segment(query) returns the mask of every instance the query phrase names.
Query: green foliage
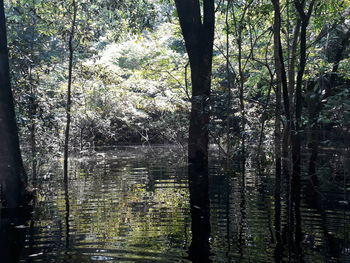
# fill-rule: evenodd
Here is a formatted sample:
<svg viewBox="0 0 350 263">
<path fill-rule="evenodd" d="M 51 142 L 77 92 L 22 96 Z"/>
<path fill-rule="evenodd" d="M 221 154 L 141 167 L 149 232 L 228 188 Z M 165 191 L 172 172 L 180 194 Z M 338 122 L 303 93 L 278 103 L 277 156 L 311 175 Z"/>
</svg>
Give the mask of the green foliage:
<svg viewBox="0 0 350 263">
<path fill-rule="evenodd" d="M 76 72 L 76 85 L 74 97 L 77 98 L 77 107 L 73 107 L 74 125 L 76 129 L 73 137 L 86 141 L 80 142 L 80 146 L 99 144 L 150 142 L 156 143 L 163 142 L 182 142 L 186 136 L 188 107 L 184 91 L 183 73 L 178 71 L 178 67 L 185 64 L 186 58 L 183 52 L 177 53 L 168 47 L 169 41 L 173 41 L 173 35 L 165 35 L 163 31 L 172 32 L 174 28 L 171 24 L 164 24 L 153 34 L 148 33 L 143 36 L 135 36 L 126 41 L 119 44 L 112 43 L 108 45 L 93 58 L 81 62 L 81 71 Z"/>
<path fill-rule="evenodd" d="M 74 46 L 73 97 L 73 128 L 72 144 L 80 149 L 94 145 L 139 143 L 186 142 L 191 95 L 191 74 L 185 47 L 173 2 L 165 0 L 149 0 L 145 1 L 77 0 L 78 13 Z M 266 128 L 263 136 L 269 146 L 273 140 L 272 130 L 275 94 L 275 73 L 272 43 L 273 6 L 270 0 L 257 1 L 231 1 L 228 11 L 227 1 L 216 1 L 216 34 L 213 62 L 210 133 L 214 142 L 231 140 L 232 144 L 238 143 L 244 132 L 248 142 L 255 146 L 263 122 Z M 29 146 L 32 134 L 36 135 L 35 144 L 42 149 L 59 150 L 63 137 L 65 103 L 68 60 L 67 38 L 72 16 L 71 1 L 18 0 L 6 1 L 7 19 L 13 85 L 23 144 Z M 331 71 L 337 56 L 337 50 L 343 49 L 337 73 L 345 79 L 349 78 L 349 50 L 347 41 L 349 23 L 346 17 L 349 1 L 326 0 L 317 4 L 311 18 L 307 33 L 308 57 L 304 82 L 314 80 Z M 348 111 L 346 88 L 339 87 L 334 94 L 321 102 L 324 107 L 319 116 L 319 122 L 330 123 L 335 127 L 348 122 L 347 117 L 331 114 L 333 112 Z M 291 1 L 280 1 L 283 6 L 282 19 L 282 38 L 283 54 L 286 59 L 291 55 L 290 47 L 298 15 Z M 240 96 L 242 91 L 245 108 L 243 117 Z M 303 93 L 305 101 L 317 91 Z M 313 121 L 304 116 L 306 127 Z M 298 69 L 298 58 L 294 70 Z"/>
</svg>

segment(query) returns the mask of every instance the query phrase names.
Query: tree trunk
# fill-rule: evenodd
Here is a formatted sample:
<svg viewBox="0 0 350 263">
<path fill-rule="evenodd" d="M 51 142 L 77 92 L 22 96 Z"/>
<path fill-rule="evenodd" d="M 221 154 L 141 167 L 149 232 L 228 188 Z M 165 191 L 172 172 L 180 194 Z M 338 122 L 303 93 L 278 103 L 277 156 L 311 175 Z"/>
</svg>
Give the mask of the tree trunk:
<svg viewBox="0 0 350 263">
<path fill-rule="evenodd" d="M 64 180 L 67 181 L 68 179 L 68 159 L 69 137 L 70 132 L 71 116 L 71 92 L 72 80 L 73 64 L 74 52 L 73 45 L 73 41 L 75 33 L 76 17 L 77 13 L 77 9 L 75 0 L 72 0 L 73 10 L 73 15 L 71 29 L 68 42 L 69 48 L 69 55 L 68 76 L 67 101 L 66 110 L 66 116 L 67 116 L 65 133 L 64 152 Z"/>
<path fill-rule="evenodd" d="M 194 263 L 203 263 L 210 262 L 210 242 L 209 244 L 211 230 L 210 221 L 210 209 L 209 190 L 208 171 L 207 167 L 199 166 L 195 164 L 190 165 L 188 170 L 190 179 L 189 182 L 190 202 L 191 220 L 191 227 L 192 239 L 191 244 L 188 251 L 189 257 Z"/>
<path fill-rule="evenodd" d="M 191 70 L 192 90 L 191 109 L 189 133 L 188 151 L 190 200 L 192 223 L 191 227 L 192 231 L 192 241 L 189 251 L 189 257 L 194 262 L 210 262 L 209 255 L 210 219 L 208 184 L 208 146 L 209 112 L 209 103 L 211 82 L 212 60 L 215 17 L 214 0 L 203 0 L 203 18 L 201 14 L 201 5 L 199 0 L 175 0 L 176 6 L 189 59 Z"/>
<path fill-rule="evenodd" d="M 287 82 L 287 78 L 284 64 L 282 48 L 281 43 L 281 34 L 280 36 L 281 25 L 280 4 L 279 0 L 272 0 L 274 8 L 274 23 L 273 27 L 274 35 L 274 55 L 275 65 L 277 76 L 276 98 L 275 125 L 275 146 L 276 174 L 281 174 L 281 159 L 282 155 L 281 148 L 281 132 L 280 128 L 281 116 L 281 88 L 283 93 L 283 99 L 284 107 L 286 118 L 285 132 L 289 132 L 290 123 L 289 100 Z"/>
<path fill-rule="evenodd" d="M 228 164 L 229 164 L 231 153 L 231 141 L 230 136 L 231 120 L 230 116 L 231 112 L 231 104 L 232 100 L 231 87 L 231 81 L 230 58 L 230 50 L 229 23 L 228 19 L 229 13 L 229 9 L 231 5 L 231 0 L 227 0 L 226 12 L 225 16 L 226 36 L 226 65 L 227 85 L 227 94 L 228 92 L 227 101 L 227 118 L 226 122 L 227 128 L 226 132 L 227 144 L 227 151 L 226 149 L 227 156 L 227 160 Z"/>
<path fill-rule="evenodd" d="M 31 87 L 30 92 L 31 96 L 29 108 L 29 112 L 30 116 L 29 115 L 30 121 L 29 129 L 30 135 L 30 141 L 31 153 L 32 177 L 33 185 L 35 188 L 37 176 L 37 157 L 36 136 L 36 130 L 35 117 L 34 117 L 37 113 L 37 108 L 35 99 L 35 95 L 33 89 L 33 87 Z"/>
<path fill-rule="evenodd" d="M 306 52 L 307 48 L 306 43 L 306 38 L 307 28 L 313 8 L 315 1 L 316 0 L 312 0 L 308 8 L 307 14 L 304 10 L 305 1 L 300 2 L 299 0 L 295 0 L 294 3 L 297 11 L 299 15 L 301 21 L 300 36 L 300 54 L 299 67 L 297 77 L 295 93 L 295 129 L 292 134 L 292 158 L 293 162 L 292 183 L 292 197 L 294 201 L 298 203 L 300 198 L 300 192 L 295 190 L 300 189 L 301 171 L 301 126 L 302 102 L 302 85 L 306 64 Z"/>
<path fill-rule="evenodd" d="M 18 131 L 15 116 L 13 97 L 11 89 L 9 69 L 9 64 L 6 33 L 6 26 L 3 0 L 0 0 L 0 81 L 0 187 L 2 206 L 9 208 L 16 208 L 23 204 L 24 204 L 27 184 L 27 177 L 23 167 L 22 159 L 19 144 Z"/>
<path fill-rule="evenodd" d="M 292 45 L 288 47 L 291 50 L 288 62 L 288 86 L 289 108 L 289 121 L 286 123 L 284 132 L 283 137 L 282 154 L 283 158 L 283 169 L 285 169 L 285 173 L 289 174 L 292 170 L 292 164 L 290 151 L 291 137 L 291 132 L 292 126 L 294 130 L 294 126 L 292 120 L 295 112 L 294 106 L 294 100 L 293 95 L 294 97 L 295 83 L 295 65 L 297 57 L 297 50 L 300 28 L 301 23 L 299 18 L 294 28 Z"/>
<path fill-rule="evenodd" d="M 183 35 L 185 40 L 186 49 L 188 54 L 191 68 L 192 92 L 191 110 L 190 121 L 188 149 L 188 159 L 189 163 L 198 163 L 207 166 L 208 156 L 208 135 L 209 113 L 209 104 L 211 80 L 213 46 L 215 17 L 214 0 L 204 0 L 203 7 L 203 18 L 201 15 L 200 4 L 198 0 L 175 0 L 177 10 Z"/>
<path fill-rule="evenodd" d="M 246 118 L 245 113 L 244 92 L 244 83 L 245 79 L 243 70 L 242 61 L 242 32 L 241 25 L 239 25 L 238 32 L 237 44 L 238 50 L 238 61 L 239 81 L 239 97 L 241 116 L 242 120 L 241 121 L 241 153 L 243 162 L 242 163 L 243 168 L 245 165 L 245 136 Z"/>
</svg>

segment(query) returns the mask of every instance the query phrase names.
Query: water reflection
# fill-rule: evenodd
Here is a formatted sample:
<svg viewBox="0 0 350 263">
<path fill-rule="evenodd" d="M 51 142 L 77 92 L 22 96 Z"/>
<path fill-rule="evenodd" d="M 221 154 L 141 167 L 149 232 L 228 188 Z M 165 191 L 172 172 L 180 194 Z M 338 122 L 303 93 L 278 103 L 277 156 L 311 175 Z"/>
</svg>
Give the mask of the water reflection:
<svg viewBox="0 0 350 263">
<path fill-rule="evenodd" d="M 350 182 L 341 155 L 326 156 L 321 169 L 317 170 L 320 181 L 314 201 L 309 199 L 307 187 L 309 175 L 305 174 L 301 183 L 300 200 L 290 211 L 286 186 L 286 175 L 276 176 L 273 170 L 265 169 L 257 173 L 254 168 L 254 160 L 247 159 L 246 169 L 244 174 L 238 169 L 228 168 L 225 163 L 212 157 L 209 167 L 209 187 L 201 181 L 196 181 L 199 177 L 206 178 L 205 172 L 198 174 L 198 170 L 191 175 L 185 162 L 175 150 L 163 147 L 155 148 L 151 151 L 145 147 L 118 149 L 103 152 L 93 158 L 81 156 L 71 160 L 69 179 L 68 185 L 63 182 L 59 164 L 55 165 L 51 164 L 41 182 L 39 199 L 31 224 L 28 229 L 20 262 L 191 262 L 270 262 L 339 262 L 350 262 L 350 246 L 349 242 L 350 228 L 349 196 Z M 290 224 L 292 217 L 295 223 Z"/>
<path fill-rule="evenodd" d="M 189 186 L 190 192 L 191 222 L 192 240 L 191 244 L 189 248 L 189 258 L 194 262 L 202 263 L 210 262 L 210 243 L 209 245 L 210 237 L 210 219 L 209 196 L 208 171 L 207 165 L 202 165 L 197 163 L 193 163 L 189 165 Z"/>
<path fill-rule="evenodd" d="M 281 196 L 281 183 L 282 185 L 281 170 L 280 164 L 279 162 L 276 166 L 275 173 L 275 179 L 274 200 L 274 211 L 275 209 L 274 221 L 275 235 L 276 243 L 274 251 L 274 258 L 276 263 L 280 263 L 283 262 L 283 247 L 284 247 L 282 235 L 281 220 L 281 214 L 282 216 L 281 209 L 282 208 L 281 201 L 282 201 Z"/>
<path fill-rule="evenodd" d="M 64 191 L 65 209 L 65 218 L 66 236 L 65 234 L 66 238 L 65 244 L 66 242 L 65 248 L 67 253 L 69 251 L 70 235 L 70 226 L 69 219 L 70 213 L 69 194 L 68 182 L 69 183 L 68 175 L 65 175 L 64 178 Z"/>
<path fill-rule="evenodd" d="M 2 263 L 17 263 L 21 254 L 21 250 L 23 249 L 25 239 L 26 227 L 27 229 L 26 223 L 29 218 L 30 214 L 29 208 L 24 209 L 22 208 L 20 209 L 1 209 L 0 214 L 0 255 Z"/>
</svg>

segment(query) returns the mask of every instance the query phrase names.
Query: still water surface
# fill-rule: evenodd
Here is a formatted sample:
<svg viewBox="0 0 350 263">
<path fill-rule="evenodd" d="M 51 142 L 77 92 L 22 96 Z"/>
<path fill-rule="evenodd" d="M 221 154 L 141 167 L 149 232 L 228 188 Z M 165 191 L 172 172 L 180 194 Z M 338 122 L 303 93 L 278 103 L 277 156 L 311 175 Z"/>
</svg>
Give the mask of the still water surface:
<svg viewBox="0 0 350 263">
<path fill-rule="evenodd" d="M 33 218 L 26 232 L 26 239 L 20 262 L 62 262 L 66 263 L 103 262 L 188 262 L 188 249 L 191 243 L 191 215 L 186 164 L 177 150 L 169 147 L 120 147 L 116 149 L 101 152 L 97 155 L 73 158 L 70 162 L 70 175 L 68 188 L 63 184 L 61 164 L 50 164 L 40 180 L 40 194 Z M 282 244 L 281 258 L 276 259 L 276 235 L 274 174 L 268 168 L 258 172 L 249 161 L 244 175 L 233 168 L 228 169 L 214 155 L 211 159 L 209 173 L 210 185 L 211 261 L 219 262 L 293 262 L 293 258 L 288 257 L 288 245 Z M 301 232 L 303 237 L 300 245 L 303 261 L 308 262 L 350 262 L 350 222 L 349 201 L 350 185 L 345 168 L 340 172 L 338 163 L 334 169 L 334 164 L 338 156 L 326 157 L 332 162 L 326 162 L 320 176 L 325 178 L 326 183 L 321 184 L 322 208 L 315 208 L 303 199 L 300 206 L 301 215 Z M 288 225 L 286 218 L 286 203 L 282 194 L 280 225 Z M 343 172 L 342 180 L 330 180 Z"/>
</svg>

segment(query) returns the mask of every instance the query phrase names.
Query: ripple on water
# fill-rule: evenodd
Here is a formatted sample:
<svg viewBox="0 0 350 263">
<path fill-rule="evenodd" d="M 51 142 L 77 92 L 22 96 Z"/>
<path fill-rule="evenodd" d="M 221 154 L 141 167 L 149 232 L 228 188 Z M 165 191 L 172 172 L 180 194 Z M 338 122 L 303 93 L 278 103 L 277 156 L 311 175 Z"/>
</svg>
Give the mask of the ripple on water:
<svg viewBox="0 0 350 263">
<path fill-rule="evenodd" d="M 131 148 L 111 150 L 95 158 L 83 158 L 71 160 L 70 167 L 70 177 L 68 189 L 64 187 L 59 163 L 56 168 L 51 164 L 50 170 L 52 174 L 44 179 L 41 184 L 41 195 L 27 234 L 21 262 L 70 262 L 189 262 L 186 258 L 191 239 L 190 226 L 191 222 L 186 165 L 174 154 L 166 155 L 167 149 L 159 147 L 154 149 L 151 154 L 145 149 Z M 213 262 L 274 262 L 277 242 L 275 218 L 276 204 L 274 197 L 274 176 L 270 173 L 265 174 L 257 173 L 252 169 L 247 169 L 245 174 L 229 169 L 212 159 L 210 171 L 211 245 Z M 350 186 L 346 185 L 340 191 L 321 189 L 326 202 L 320 207 L 314 207 L 302 200 L 300 209 L 302 234 L 302 251 L 306 262 L 350 262 L 350 213 L 347 205 Z M 287 225 L 287 197 L 282 194 L 280 223 L 282 228 Z M 287 244 L 283 243 L 282 257 L 286 258 Z"/>
</svg>

